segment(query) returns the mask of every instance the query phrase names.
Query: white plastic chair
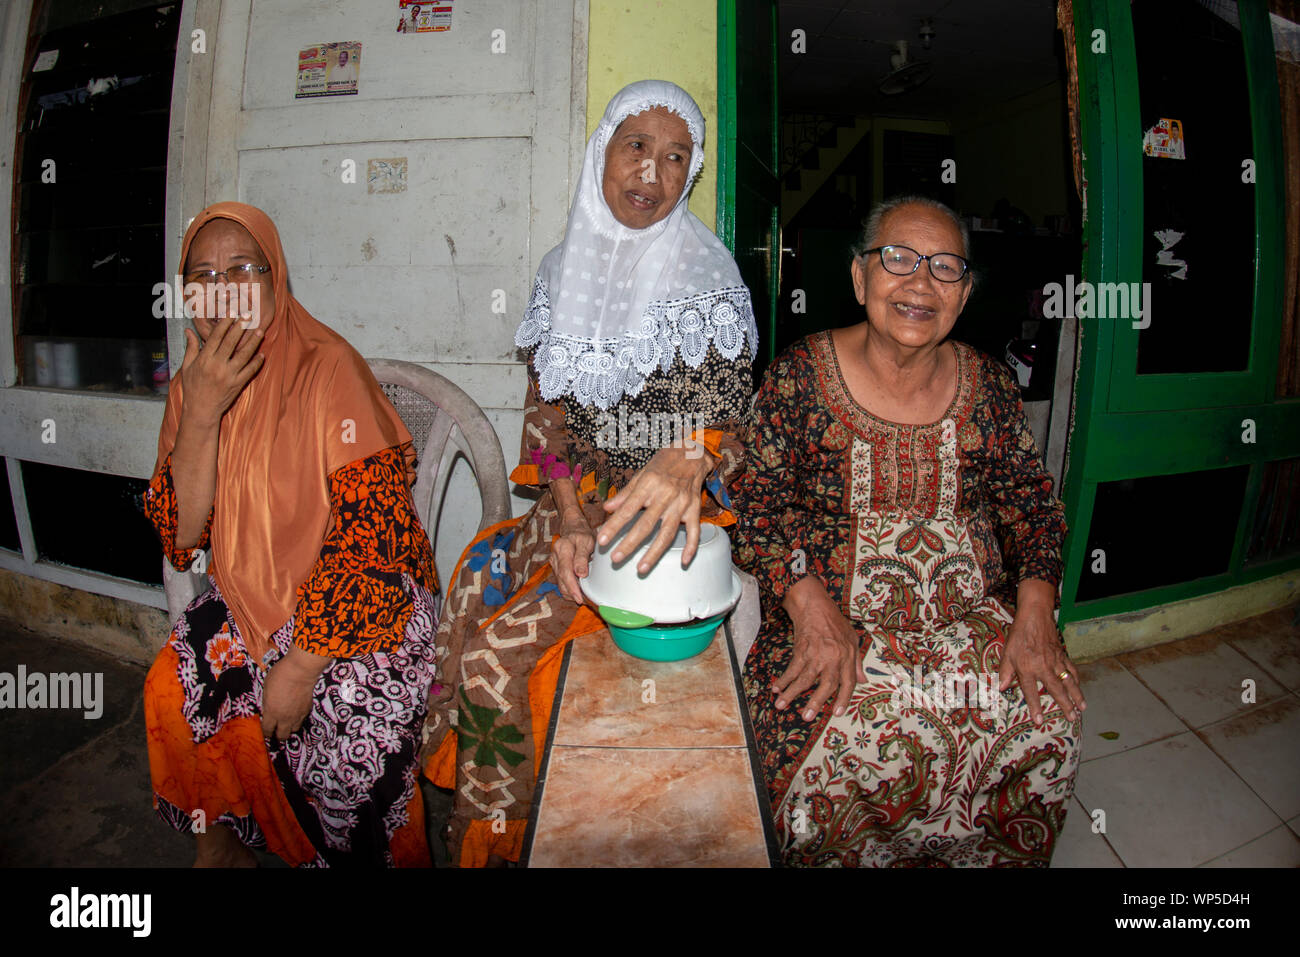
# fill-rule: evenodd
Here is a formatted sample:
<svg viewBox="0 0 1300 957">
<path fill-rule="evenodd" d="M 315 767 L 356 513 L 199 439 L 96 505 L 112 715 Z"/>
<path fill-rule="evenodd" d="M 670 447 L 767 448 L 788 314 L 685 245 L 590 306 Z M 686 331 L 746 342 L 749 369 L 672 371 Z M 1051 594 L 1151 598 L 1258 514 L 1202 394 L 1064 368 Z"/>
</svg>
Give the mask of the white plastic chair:
<svg viewBox="0 0 1300 957">
<path fill-rule="evenodd" d="M 438 518 L 448 482 L 457 455 L 463 455 L 472 469 L 478 486 L 482 509 L 479 530 L 511 517 L 511 511 L 505 464 L 500 442 L 489 420 L 474 400 L 450 380 L 415 363 L 401 360 L 371 359 L 367 362 L 384 392 L 411 433 L 418 458 L 418 477 L 412 492 L 413 503 L 432 545 L 436 544 Z M 174 623 L 193 599 L 209 588 L 206 572 L 178 572 L 163 558 L 163 578 L 170 619 Z M 206 553 L 201 563 L 206 570 L 208 557 Z"/>
</svg>

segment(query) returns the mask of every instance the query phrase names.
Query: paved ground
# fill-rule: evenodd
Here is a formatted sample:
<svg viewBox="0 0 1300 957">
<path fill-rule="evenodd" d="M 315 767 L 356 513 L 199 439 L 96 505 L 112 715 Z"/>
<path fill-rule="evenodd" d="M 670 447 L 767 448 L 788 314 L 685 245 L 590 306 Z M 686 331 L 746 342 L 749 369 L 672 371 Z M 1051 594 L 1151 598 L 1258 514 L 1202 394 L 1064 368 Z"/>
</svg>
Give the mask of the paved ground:
<svg viewBox="0 0 1300 957">
<path fill-rule="evenodd" d="M 1300 866 L 1300 632 L 1299 605 L 1177 642 L 1092 663 L 1081 669 L 1090 706 L 1085 717 L 1084 761 L 1054 866 Z M 0 624 L 0 672 L 96 672 L 104 673 L 102 715 L 92 720 L 75 711 L 0 711 L 0 866 L 188 866 L 193 856 L 191 841 L 162 825 L 151 809 L 142 702 L 144 669 L 11 625 Z M 432 836 L 449 813 L 451 796 L 426 784 L 424 789 Z M 448 863 L 440 838 L 430 840 L 438 865 Z M 276 858 L 262 855 L 264 866 L 283 866 Z"/>
<path fill-rule="evenodd" d="M 80 646 L 37 634 L 0 621 L 0 671 L 14 674 L 21 663 L 29 673 L 103 672 L 103 713 L 98 719 L 86 719 L 80 711 L 3 710 L 0 714 L 0 866 L 102 866 L 185 867 L 193 861 L 193 842 L 164 825 L 152 810 L 143 711 L 144 668 L 91 652 Z M 446 854 L 441 840 L 434 836 L 450 811 L 450 794 L 423 783 L 435 864 L 446 867 Z M 285 866 L 276 856 L 261 854 L 263 867 Z"/>
</svg>

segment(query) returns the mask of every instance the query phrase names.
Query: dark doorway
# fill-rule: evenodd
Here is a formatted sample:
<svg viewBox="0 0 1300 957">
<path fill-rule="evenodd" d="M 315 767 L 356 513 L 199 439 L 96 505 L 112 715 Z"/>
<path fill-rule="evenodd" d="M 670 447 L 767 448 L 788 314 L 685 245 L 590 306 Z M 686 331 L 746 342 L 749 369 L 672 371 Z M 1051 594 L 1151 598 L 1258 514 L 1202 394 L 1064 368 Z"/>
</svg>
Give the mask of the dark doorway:
<svg viewBox="0 0 1300 957">
<path fill-rule="evenodd" d="M 1023 391 L 1026 401 L 1051 399 L 1059 324 L 1043 317 L 1043 287 L 1080 271 L 1080 208 L 1072 176 L 1065 56 L 1053 4 L 1003 0 L 958 0 L 925 7 L 884 5 L 868 0 L 779 0 L 779 32 L 783 255 L 776 351 L 808 333 L 861 321 L 864 313 L 854 297 L 849 274 L 850 248 L 874 202 L 898 194 L 930 195 L 954 208 L 970 226 L 977 285 L 951 336 L 1004 360 L 1009 347 L 1032 360 L 1032 373 Z M 1047 408 L 1030 410 L 1045 426 Z"/>
</svg>

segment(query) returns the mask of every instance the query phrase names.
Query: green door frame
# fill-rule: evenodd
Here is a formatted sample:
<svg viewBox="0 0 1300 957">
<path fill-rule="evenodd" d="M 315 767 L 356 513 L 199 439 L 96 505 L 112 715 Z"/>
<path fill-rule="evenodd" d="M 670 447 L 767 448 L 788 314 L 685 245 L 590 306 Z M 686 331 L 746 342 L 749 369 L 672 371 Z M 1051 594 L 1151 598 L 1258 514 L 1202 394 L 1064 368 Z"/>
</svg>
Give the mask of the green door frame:
<svg viewBox="0 0 1300 957">
<path fill-rule="evenodd" d="M 1254 520 L 1263 469 L 1268 462 L 1300 456 L 1300 399 L 1274 399 L 1282 296 L 1283 191 L 1280 108 L 1267 7 L 1262 0 L 1241 0 L 1239 5 L 1248 76 L 1256 166 L 1257 263 L 1251 365 L 1246 373 L 1180 376 L 1137 376 L 1136 369 L 1137 334 L 1128 320 L 1092 319 L 1080 322 L 1080 346 L 1076 369 L 1074 417 L 1062 493 L 1071 532 L 1067 540 L 1060 617 L 1062 623 L 1132 611 L 1217 591 L 1300 567 L 1300 554 L 1245 566 L 1244 551 Z M 1251 467 L 1230 561 L 1224 573 L 1187 582 L 1080 603 L 1075 602 L 1078 584 L 1091 562 L 1086 550 L 1097 486 L 1102 482 L 1235 466 Z M 1078 50 L 1081 136 L 1087 188 L 1082 278 L 1095 283 L 1140 280 L 1143 227 L 1142 160 L 1135 49 L 1128 0 L 1075 0 L 1074 13 Z M 1244 419 L 1255 421 L 1257 441 L 1250 445 L 1241 440 Z M 1091 52 L 1094 30 L 1104 31 L 1107 53 Z"/>
<path fill-rule="evenodd" d="M 1246 565 L 1243 554 L 1254 522 L 1263 470 L 1267 462 L 1300 457 L 1300 399 L 1275 399 L 1276 357 L 1280 333 L 1284 195 L 1279 100 L 1266 0 L 1239 0 L 1240 16 L 1247 67 L 1256 169 L 1256 273 L 1250 366 L 1245 372 L 1179 376 L 1137 376 L 1137 334 L 1128 320 L 1092 319 L 1081 322 L 1075 383 L 1073 419 L 1062 491 L 1070 533 L 1066 542 L 1060 623 L 1134 611 L 1218 591 L 1300 567 L 1300 554 Z M 1246 464 L 1250 470 L 1227 571 L 1214 576 L 1080 603 L 1075 601 L 1079 582 L 1090 563 L 1086 545 L 1099 483 L 1220 468 Z M 1141 280 L 1143 210 L 1141 135 L 1135 46 L 1128 0 L 1074 0 L 1074 18 L 1078 48 L 1081 141 L 1087 190 L 1082 279 L 1096 283 Z M 737 148 L 738 114 L 737 0 L 718 0 L 718 235 L 735 254 L 735 207 L 741 150 Z M 1255 421 L 1257 440 L 1253 445 L 1240 441 L 1245 418 Z M 1107 53 L 1091 53 L 1093 30 L 1105 31 Z M 775 339 L 774 310 L 766 323 L 768 349 Z M 778 270 L 772 269 L 771 303 L 776 303 Z M 779 233 L 774 222 L 772 256 L 779 256 Z M 775 83 L 776 53 L 774 44 L 771 68 Z"/>
<path fill-rule="evenodd" d="M 717 62 L 718 100 L 716 219 L 716 232 L 719 238 L 734 255 L 735 251 L 736 144 L 738 120 L 737 36 L 736 0 L 717 0 Z"/>
<path fill-rule="evenodd" d="M 1247 369 L 1228 373 L 1137 375 L 1139 331 L 1126 321 L 1116 324 L 1114 366 L 1109 407 L 1113 412 L 1245 405 L 1270 401 L 1275 393 L 1280 324 L 1275 321 L 1282 304 L 1284 240 L 1283 202 L 1274 202 L 1272 197 L 1284 195 L 1280 112 L 1271 31 L 1266 4 L 1260 0 L 1247 0 L 1240 4 L 1240 21 L 1252 110 L 1253 156 L 1258 158 L 1254 188 L 1257 237 L 1252 320 L 1253 333 Z M 1126 71 L 1115 113 L 1122 144 L 1140 144 L 1142 136 L 1136 75 L 1136 52 L 1130 17 L 1114 18 L 1109 35 L 1116 68 Z M 1132 211 L 1121 223 L 1121 273 L 1132 280 L 1142 280 L 1143 218 L 1143 155 L 1139 149 L 1122 149 L 1118 158 L 1120 177 L 1134 185 Z M 1177 317 L 1160 317 L 1160 321 L 1177 321 Z"/>
<path fill-rule="evenodd" d="M 745 173 L 745 163 L 753 161 L 739 144 L 739 66 L 738 48 L 739 30 L 737 0 L 717 0 L 718 129 L 717 150 L 717 188 L 716 233 L 733 255 L 737 255 L 736 202 L 738 181 Z M 777 300 L 779 295 L 781 243 L 779 208 L 773 207 L 768 233 L 768 291 L 769 315 L 756 317 L 761 336 L 760 352 L 766 363 L 775 358 Z M 772 154 L 768 160 L 771 170 L 778 171 L 779 150 L 777 56 L 776 48 L 777 10 L 774 2 L 770 11 L 773 42 L 768 68 L 772 86 Z"/>
</svg>

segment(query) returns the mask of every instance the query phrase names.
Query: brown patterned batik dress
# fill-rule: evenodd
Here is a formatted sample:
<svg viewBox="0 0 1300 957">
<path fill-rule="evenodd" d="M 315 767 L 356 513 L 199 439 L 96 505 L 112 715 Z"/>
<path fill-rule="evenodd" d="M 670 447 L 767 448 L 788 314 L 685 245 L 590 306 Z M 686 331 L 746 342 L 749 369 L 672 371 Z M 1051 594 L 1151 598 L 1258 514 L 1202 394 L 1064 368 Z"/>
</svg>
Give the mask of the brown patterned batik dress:
<svg viewBox="0 0 1300 957">
<path fill-rule="evenodd" d="M 519 860 L 545 742 L 564 646 L 571 640 L 609 640 L 604 624 L 591 609 L 561 596 L 550 563 L 551 544 L 559 531 L 559 515 L 548 489 L 527 514 L 484 530 L 464 553 L 453 575 L 437 643 L 441 687 L 432 704 L 425 751 L 425 773 L 435 784 L 455 790 L 455 804 L 447 832 L 450 860 L 458 866 L 484 866 L 494 859 Z M 665 442 L 662 435 L 613 444 L 605 441 L 613 429 L 654 421 L 652 413 L 689 414 L 695 437 L 719 459 L 702 492 L 701 522 L 732 523 L 726 484 L 738 473 L 742 459 L 740 433 L 752 393 L 751 353 L 746 347 L 736 359 L 726 359 L 712 345 L 700 365 L 691 368 L 678 355 L 668 369 L 656 368 L 635 396 L 627 395 L 605 412 L 567 398 L 543 401 L 531 361 L 520 462 L 511 481 L 545 489 L 552 477 L 574 479 L 579 501 L 594 528 L 604 521 L 603 502 L 632 478 Z"/>
<path fill-rule="evenodd" d="M 1020 580 L 1059 582 L 1065 522 L 1028 426 L 1017 388 L 1004 368 L 967 346 L 955 342 L 958 382 L 955 398 L 938 422 L 908 426 L 879 419 L 854 401 L 841 374 L 829 331 L 798 342 L 771 367 L 756 401 L 745 475 L 730 489 L 739 524 L 733 531 L 736 563 L 759 578 L 765 622 L 744 666 L 745 688 L 786 864 L 846 866 L 1046 865 L 1061 832 L 1079 758 L 1080 725 L 1068 722 L 1048 694 L 1040 697 L 1046 722 L 1036 729 L 1018 685 L 999 695 L 996 678 Z M 816 576 L 858 630 L 867 682 L 857 685 L 843 717 L 833 716 L 833 696 L 810 723 L 801 717 L 812 691 L 778 711 L 772 684 L 787 668 L 793 652 L 793 625 L 780 604 L 787 590 L 807 574 Z"/>
</svg>

